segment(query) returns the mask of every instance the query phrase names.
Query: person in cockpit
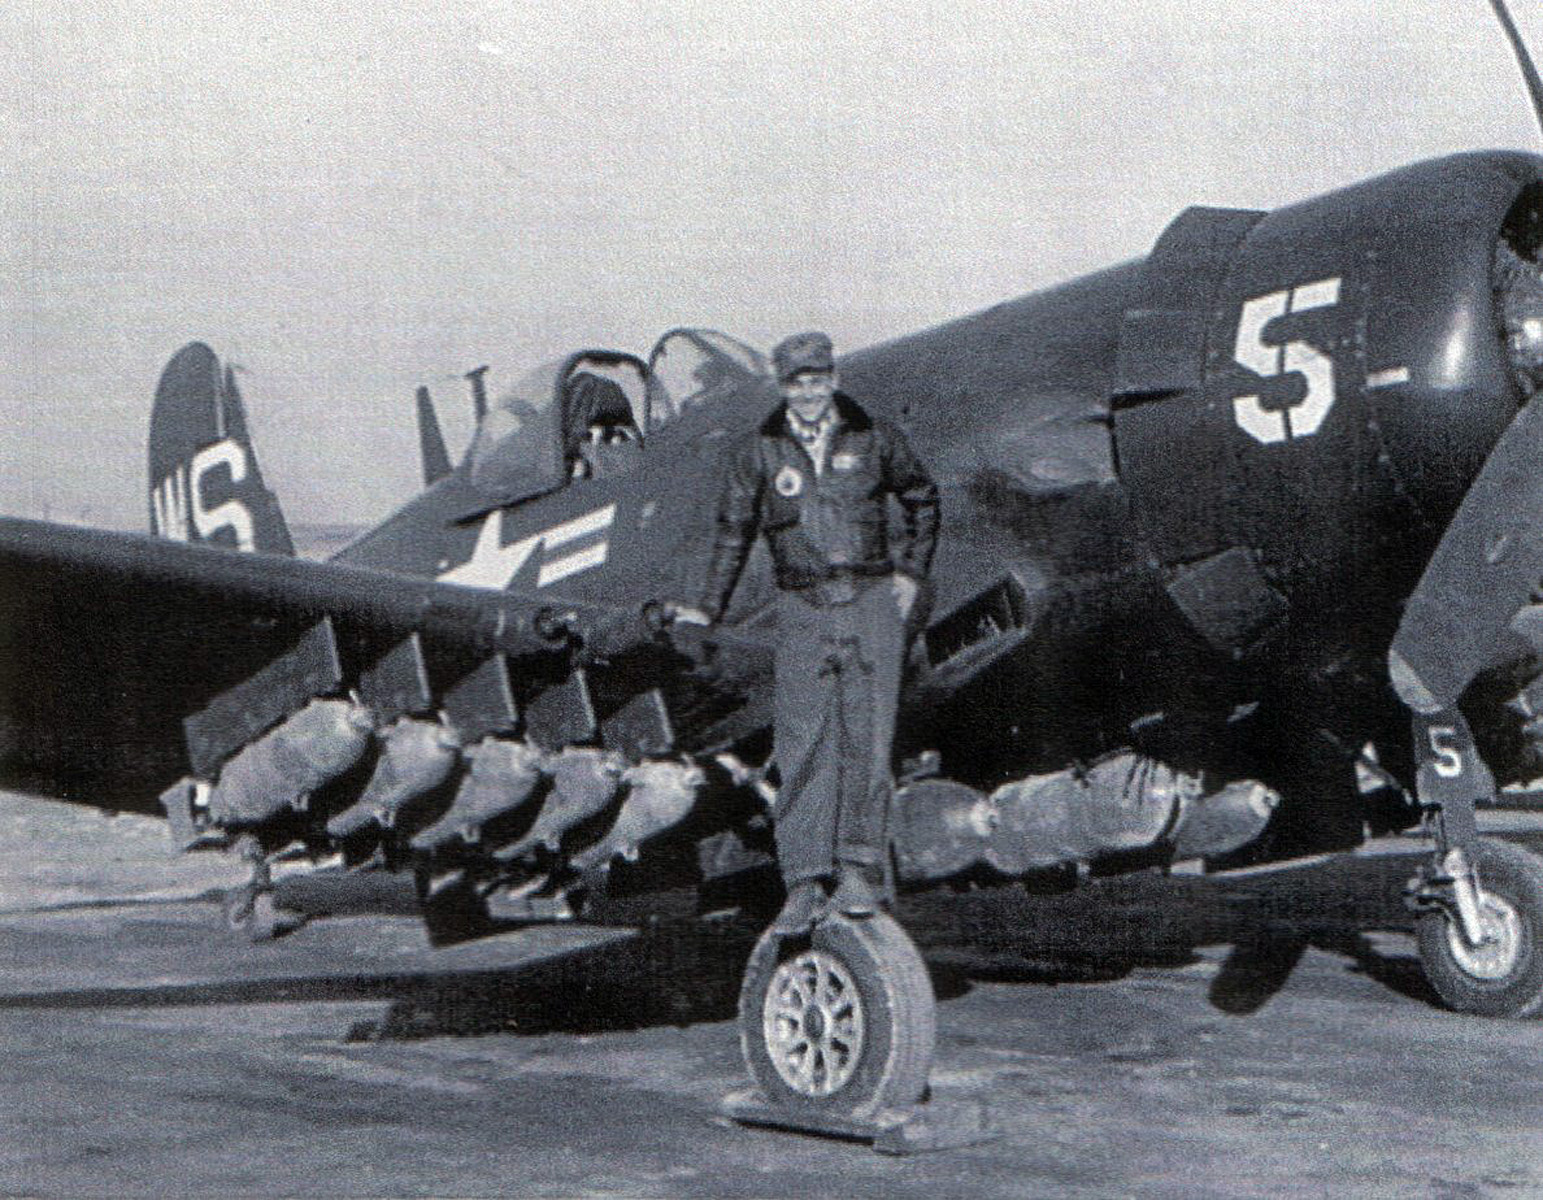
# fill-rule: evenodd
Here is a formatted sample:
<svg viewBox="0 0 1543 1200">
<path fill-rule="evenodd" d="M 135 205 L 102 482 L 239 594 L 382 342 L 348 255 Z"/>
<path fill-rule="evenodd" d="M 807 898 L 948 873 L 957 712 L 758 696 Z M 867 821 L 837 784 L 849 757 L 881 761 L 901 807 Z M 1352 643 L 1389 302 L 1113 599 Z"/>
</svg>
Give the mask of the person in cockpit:
<svg viewBox="0 0 1543 1200">
<path fill-rule="evenodd" d="M 585 479 L 618 474 L 631 469 L 642 439 L 626 394 L 616 382 L 587 371 L 578 371 L 563 386 L 563 418 L 565 461 L 570 479 Z"/>
</svg>

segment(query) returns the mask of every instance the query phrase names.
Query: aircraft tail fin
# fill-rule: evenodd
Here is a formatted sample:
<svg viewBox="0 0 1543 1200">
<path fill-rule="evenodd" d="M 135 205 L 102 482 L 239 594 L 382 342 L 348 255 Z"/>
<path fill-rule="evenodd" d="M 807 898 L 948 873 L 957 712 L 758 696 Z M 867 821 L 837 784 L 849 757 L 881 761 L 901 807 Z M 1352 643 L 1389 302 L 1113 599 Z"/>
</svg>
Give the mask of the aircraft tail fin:
<svg viewBox="0 0 1543 1200">
<path fill-rule="evenodd" d="M 168 363 L 159 380 L 151 416 L 148 449 L 149 512 L 152 532 L 163 538 L 273 554 L 294 555 L 293 541 L 275 495 L 265 486 L 247 427 L 244 409 L 233 373 L 205 343 L 193 342 L 179 350 Z"/>
<path fill-rule="evenodd" d="M 451 473 L 452 468 L 434 406 L 427 387 L 419 386 L 416 395 L 417 418 L 424 482 L 425 487 L 431 486 L 440 479 Z"/>
</svg>

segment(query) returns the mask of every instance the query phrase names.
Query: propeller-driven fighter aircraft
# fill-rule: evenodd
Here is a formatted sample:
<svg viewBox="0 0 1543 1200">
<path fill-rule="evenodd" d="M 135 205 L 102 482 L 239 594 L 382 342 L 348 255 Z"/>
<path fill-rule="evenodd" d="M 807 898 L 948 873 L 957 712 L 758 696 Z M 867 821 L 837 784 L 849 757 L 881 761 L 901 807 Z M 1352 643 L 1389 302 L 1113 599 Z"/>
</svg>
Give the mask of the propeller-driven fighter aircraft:
<svg viewBox="0 0 1543 1200">
<path fill-rule="evenodd" d="M 1194 207 L 1176 216 L 1147 256 L 843 358 L 843 386 L 904 429 L 942 488 L 944 521 L 930 606 L 918 618 L 899 720 L 893 871 L 899 890 L 1198 860 L 1219 868 L 1355 848 L 1371 833 L 1426 826 L 1433 850 L 1410 887 L 1424 965 L 1441 997 L 1461 1011 L 1522 1017 L 1543 1009 L 1543 860 L 1477 834 L 1474 807 L 1543 771 L 1543 157 L 1487 151 L 1422 163 L 1272 212 Z M 777 400 L 762 354 L 721 332 L 677 328 L 646 355 L 587 349 L 535 370 L 490 404 L 472 373 L 479 420 L 469 451 L 452 466 L 428 393 L 417 396 L 426 490 L 326 563 L 300 559 L 259 467 L 232 370 L 200 342 L 181 349 L 163 372 L 150 423 L 150 537 L 0 520 L 0 753 L 7 777 L 90 803 L 162 805 L 181 845 L 224 844 L 252 862 L 252 880 L 226 904 L 229 923 L 258 937 L 282 930 L 267 871 L 279 854 L 414 871 L 435 929 L 476 928 L 490 908 L 535 920 L 595 917 L 614 896 L 690 883 L 706 909 L 777 903 L 770 821 L 771 576 L 758 550 L 720 627 L 673 626 L 664 600 L 690 596 L 712 529 L 720 448 Z M 898 926 L 883 918 L 822 925 L 814 965 L 764 941 L 747 973 L 746 1050 L 761 1086 L 791 1103 L 863 1105 L 914 1101 L 924 1087 L 932 1021 L 926 974 Z M 843 1042 L 788 999 L 811 968 L 852 981 L 869 1017 Z M 1543 89 L 1500 0 L 1495 1 L 1543 121 Z"/>
</svg>

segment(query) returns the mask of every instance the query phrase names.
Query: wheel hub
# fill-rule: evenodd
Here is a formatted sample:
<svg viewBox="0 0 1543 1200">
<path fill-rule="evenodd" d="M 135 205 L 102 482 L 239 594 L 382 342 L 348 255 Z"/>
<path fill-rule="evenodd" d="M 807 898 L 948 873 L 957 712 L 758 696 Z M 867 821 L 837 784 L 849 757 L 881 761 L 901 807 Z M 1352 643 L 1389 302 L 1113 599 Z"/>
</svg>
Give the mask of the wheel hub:
<svg viewBox="0 0 1543 1200">
<path fill-rule="evenodd" d="M 1480 891 L 1479 906 L 1483 938 L 1478 946 L 1469 945 L 1458 922 L 1449 920 L 1447 928 L 1448 946 L 1454 961 L 1467 974 L 1475 979 L 1494 981 L 1505 979 L 1515 968 L 1522 943 L 1521 919 L 1514 906 L 1501 896 Z"/>
<path fill-rule="evenodd" d="M 808 950 L 780 965 L 772 976 L 763 1004 L 763 1035 L 768 1056 L 782 1080 L 795 1092 L 813 1098 L 831 1096 L 850 1082 L 863 1056 L 865 1033 L 864 1007 L 854 978 L 838 958 L 819 950 Z"/>
</svg>

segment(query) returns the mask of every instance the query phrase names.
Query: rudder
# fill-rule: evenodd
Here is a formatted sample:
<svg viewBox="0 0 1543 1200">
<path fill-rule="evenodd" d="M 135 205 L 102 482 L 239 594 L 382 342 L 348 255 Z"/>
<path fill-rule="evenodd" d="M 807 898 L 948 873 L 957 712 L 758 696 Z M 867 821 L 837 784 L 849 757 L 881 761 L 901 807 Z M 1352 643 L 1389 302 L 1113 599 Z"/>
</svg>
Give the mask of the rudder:
<svg viewBox="0 0 1543 1200">
<path fill-rule="evenodd" d="M 244 410 L 232 370 L 204 343 L 192 342 L 174 355 L 160 377 L 151 414 L 148 450 L 149 515 L 151 531 L 159 537 L 253 552 L 294 555 L 293 542 L 276 497 L 265 486 L 247 428 Z"/>
</svg>

